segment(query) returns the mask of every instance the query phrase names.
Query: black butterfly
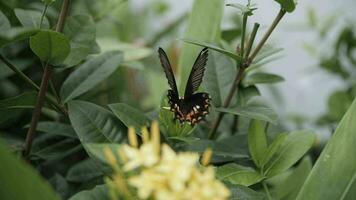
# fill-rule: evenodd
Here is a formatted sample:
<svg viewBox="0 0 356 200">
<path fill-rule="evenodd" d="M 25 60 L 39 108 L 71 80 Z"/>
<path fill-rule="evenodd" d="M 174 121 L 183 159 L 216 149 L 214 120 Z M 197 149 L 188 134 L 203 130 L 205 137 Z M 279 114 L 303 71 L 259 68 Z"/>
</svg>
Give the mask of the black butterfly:
<svg viewBox="0 0 356 200">
<path fill-rule="evenodd" d="M 169 60 L 166 54 L 162 48 L 159 48 L 158 52 L 161 63 L 169 83 L 171 89 L 168 90 L 168 96 L 171 111 L 174 112 L 174 120 L 178 119 L 182 123 L 187 122 L 192 126 L 202 120 L 205 120 L 205 116 L 209 113 L 210 103 L 210 98 L 208 93 L 203 92 L 194 94 L 195 91 L 197 91 L 202 81 L 203 76 L 208 57 L 208 49 L 204 48 L 199 54 L 193 66 L 188 80 L 186 85 L 184 97 L 179 97 L 179 96 L 175 79 Z"/>
</svg>

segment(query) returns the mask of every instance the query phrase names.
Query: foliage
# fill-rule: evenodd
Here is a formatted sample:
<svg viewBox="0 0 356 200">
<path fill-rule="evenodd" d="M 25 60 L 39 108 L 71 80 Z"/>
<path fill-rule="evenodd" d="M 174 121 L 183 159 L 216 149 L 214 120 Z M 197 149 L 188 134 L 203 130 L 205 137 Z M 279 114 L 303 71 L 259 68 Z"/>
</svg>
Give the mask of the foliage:
<svg viewBox="0 0 356 200">
<path fill-rule="evenodd" d="M 293 12 L 296 5 L 293 0 L 275 0 L 282 7 L 265 33 L 256 39 L 260 24 L 256 23 L 251 31 L 247 22 L 258 7 L 249 0 L 246 4 L 230 3 L 226 9 L 232 9 L 235 14 L 224 16 L 224 2 L 220 0 L 194 0 L 192 10 L 166 24 L 165 15 L 174 9 L 163 1 L 150 1 L 139 10 L 132 8 L 132 2 L 124 0 L 82 1 L 55 0 L 0 1 L 0 136 L 4 144 L 0 143 L 0 199 L 45 199 L 98 200 L 115 199 L 118 193 L 113 186 L 119 186 L 122 195 L 126 195 L 121 183 L 129 180 L 145 168 L 150 159 L 156 159 L 151 166 L 156 177 L 156 170 L 169 169 L 175 171 L 183 167 L 169 187 L 183 187 L 188 184 L 179 185 L 181 174 L 188 167 L 187 157 L 193 157 L 194 173 L 197 177 L 188 183 L 201 185 L 225 197 L 230 193 L 232 199 L 304 199 L 344 197 L 351 199 L 356 198 L 353 191 L 355 169 L 353 155 L 355 109 L 355 87 L 351 80 L 346 90 L 336 92 L 329 98 L 329 111 L 322 119 L 328 123 L 337 123 L 343 118 L 335 134 L 314 165 L 308 154 L 316 141 L 314 132 L 307 130 L 290 130 L 279 123 L 279 117 L 264 100 L 259 90 L 261 84 L 279 84 L 284 80 L 282 76 L 265 72 L 262 67 L 267 63 L 273 61 L 281 50 L 268 43 L 270 37 L 284 15 Z M 200 91 L 208 92 L 212 99 L 212 106 L 206 121 L 193 126 L 174 121 L 166 96 L 168 87 L 156 54 L 152 54 L 158 46 L 164 46 L 168 53 L 174 73 L 179 81 L 180 91 L 184 88 L 197 52 L 203 47 L 209 48 L 209 57 Z M 355 64 L 352 51 L 356 43 L 352 28 L 344 28 L 335 44 L 335 52 L 320 63 L 323 68 L 347 80 L 353 79 L 341 59 L 346 56 L 351 64 Z M 143 194 L 149 185 L 142 185 L 141 176 L 136 176 L 135 189 L 128 192 L 146 199 L 152 197 L 151 193 Z M 155 138 L 161 137 L 162 145 L 152 138 L 153 146 L 149 145 L 146 127 L 150 126 Z M 234 27 L 227 29 L 221 28 L 222 20 L 228 20 Z M 153 189 L 160 194 L 165 192 L 155 185 Z M 129 163 L 135 167 L 123 173 Z M 210 161 L 210 166 L 204 169 L 206 159 Z M 127 152 L 122 156 L 118 149 L 123 149 Z M 175 159 L 181 157 L 183 162 L 175 163 Z M 169 159 L 163 166 L 159 164 L 164 159 Z M 336 166 L 342 166 L 342 170 L 337 170 Z M 131 162 L 137 158 L 139 163 Z M 192 189 L 200 191 L 199 186 Z M 327 189 L 332 184 L 332 190 Z"/>
</svg>

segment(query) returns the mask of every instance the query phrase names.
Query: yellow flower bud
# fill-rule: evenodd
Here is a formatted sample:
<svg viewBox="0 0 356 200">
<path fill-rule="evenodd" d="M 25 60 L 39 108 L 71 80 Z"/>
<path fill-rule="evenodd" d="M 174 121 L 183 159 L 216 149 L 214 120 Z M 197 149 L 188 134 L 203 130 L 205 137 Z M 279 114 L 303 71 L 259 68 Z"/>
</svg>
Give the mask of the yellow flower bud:
<svg viewBox="0 0 356 200">
<path fill-rule="evenodd" d="M 104 150 L 104 154 L 108 162 L 111 166 L 115 166 L 117 165 L 117 161 L 115 156 L 112 151 L 109 147 L 105 147 Z"/>
<path fill-rule="evenodd" d="M 201 162 L 203 166 L 208 166 L 210 162 L 212 157 L 212 153 L 213 153 L 211 149 L 209 148 L 207 149 L 206 149 L 202 156 Z"/>
<path fill-rule="evenodd" d="M 149 142 L 149 135 L 148 131 L 146 127 L 142 127 L 141 131 L 142 135 L 143 142 L 145 143 Z"/>
<path fill-rule="evenodd" d="M 137 148 L 138 146 L 137 135 L 136 137 L 135 129 L 133 127 L 129 127 L 128 132 L 128 134 L 129 144 L 133 147 Z"/>
</svg>

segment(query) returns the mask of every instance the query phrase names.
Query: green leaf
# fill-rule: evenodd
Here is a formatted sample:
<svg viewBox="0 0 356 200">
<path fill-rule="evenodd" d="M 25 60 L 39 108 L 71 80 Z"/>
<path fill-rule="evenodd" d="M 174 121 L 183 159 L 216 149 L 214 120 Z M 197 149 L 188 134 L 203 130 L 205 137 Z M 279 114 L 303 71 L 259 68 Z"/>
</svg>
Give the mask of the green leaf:
<svg viewBox="0 0 356 200">
<path fill-rule="evenodd" d="M 68 37 L 70 41 L 71 47 L 70 53 L 64 61 L 63 64 L 68 67 L 73 66 L 79 64 L 83 60 L 91 53 L 92 47 L 95 43 L 96 30 L 95 25 L 91 17 L 86 15 L 76 15 L 68 18 L 65 25 L 64 30 L 64 34 Z"/>
<path fill-rule="evenodd" d="M 49 184 L 45 182 L 33 168 L 26 163 L 15 158 L 15 156 L 10 154 L 1 142 L 0 147 L 0 186 L 0 199 L 7 200 L 60 200 Z"/>
<path fill-rule="evenodd" d="M 1 10 L 0 11 L 0 30 L 6 30 L 11 28 L 11 25 L 7 17 L 6 18 L 6 14 L 5 16 Z"/>
<path fill-rule="evenodd" d="M 53 31 L 49 30 L 41 30 L 43 31 L 39 31 L 36 35 L 30 37 L 30 47 L 33 52 L 44 62 L 48 62 L 49 64 L 56 65 L 61 64 L 68 55 L 70 52 L 70 44 L 68 38 L 64 35 L 58 32 Z"/>
<path fill-rule="evenodd" d="M 33 64 L 33 59 L 16 57 L 12 59 L 8 59 L 10 63 L 12 63 L 18 70 L 22 71 L 29 67 L 29 66 Z M 14 75 L 16 73 L 11 69 L 6 65 L 6 64 L 1 61 L 0 62 L 0 79 L 3 79 Z"/>
<path fill-rule="evenodd" d="M 261 95 L 260 92 L 256 86 L 250 86 L 246 87 L 239 87 L 238 91 L 238 96 L 237 105 L 240 106 L 246 106 L 249 101 L 254 97 L 256 96 L 260 96 Z"/>
<path fill-rule="evenodd" d="M 284 81 L 284 78 L 278 75 L 274 74 L 266 73 L 262 72 L 258 72 L 256 73 L 250 74 L 245 77 L 242 82 L 244 86 L 248 86 L 258 84 L 269 84 L 276 83 Z"/>
<path fill-rule="evenodd" d="M 237 72 L 234 62 L 229 58 L 219 53 L 215 52 L 210 52 L 206 70 L 204 75 L 202 84 L 204 88 L 210 94 L 213 103 L 215 107 L 221 107 L 224 101 L 227 97 L 230 89 L 233 83 L 235 76 Z"/>
<path fill-rule="evenodd" d="M 340 90 L 342 91 L 335 91 L 329 96 L 328 101 L 328 106 L 329 110 L 328 112 L 328 116 L 331 120 L 340 121 L 352 103 L 353 99 L 353 95 L 351 95 L 348 91 L 344 91 Z"/>
<path fill-rule="evenodd" d="M 122 61 L 122 53 L 118 51 L 113 52 L 108 52 L 96 57 L 89 60 L 84 63 L 77 69 L 72 73 L 69 76 L 64 82 L 61 89 L 60 94 L 64 102 L 67 102 L 77 97 L 93 88 L 101 82 L 108 78 L 119 66 Z"/>
<path fill-rule="evenodd" d="M 270 161 L 272 157 L 276 154 L 277 151 L 284 142 L 288 134 L 282 133 L 275 137 L 273 141 L 268 147 L 268 149 L 264 156 L 264 157 L 261 163 L 261 168 L 263 168 L 266 163 Z"/>
<path fill-rule="evenodd" d="M 223 16 L 224 2 L 220 0 L 195 0 L 192 9 L 190 13 L 187 28 L 184 34 L 184 38 L 188 38 L 194 40 L 198 40 L 203 42 L 214 43 L 218 42 L 220 38 L 220 29 L 221 21 Z M 181 78 L 181 84 L 180 82 L 179 92 L 182 94 L 184 89 L 193 64 L 201 48 L 193 46 L 189 44 L 183 44 L 181 54 L 179 59 L 178 66 L 179 71 L 178 74 Z"/>
<path fill-rule="evenodd" d="M 3 31 L 0 32 L 0 47 L 2 47 L 10 43 L 17 41 L 23 40 L 28 38 L 31 36 L 36 34 L 39 30 L 37 29 L 21 27 L 15 27 L 17 28 L 13 28 Z"/>
<path fill-rule="evenodd" d="M 262 180 L 264 177 L 263 175 L 256 171 L 252 168 L 239 165 L 232 163 L 230 163 L 217 168 L 216 175 L 218 179 L 225 181 L 227 181 L 233 184 L 237 184 L 241 185 L 248 186 L 255 184 Z"/>
<path fill-rule="evenodd" d="M 46 121 L 42 121 L 44 122 L 39 122 L 37 126 L 37 131 L 38 131 L 50 134 L 55 135 L 73 138 L 77 138 L 77 136 L 74 130 L 70 125 L 58 122 Z"/>
<path fill-rule="evenodd" d="M 275 175 L 283 172 L 288 169 L 300 159 L 312 146 L 315 140 L 315 136 L 313 132 L 307 131 L 294 131 L 289 133 L 283 143 L 271 159 L 265 166 L 264 172 L 269 178 Z"/>
<path fill-rule="evenodd" d="M 0 100 L 0 110 L 5 109 L 20 109 L 33 108 L 35 104 L 36 100 L 37 94 L 36 92 L 26 92 L 17 96 L 2 100 Z"/>
<path fill-rule="evenodd" d="M 242 62 L 242 57 L 241 57 L 234 52 L 221 48 L 212 44 L 211 44 L 204 42 L 197 41 L 190 39 L 181 39 L 185 42 L 193 44 L 204 47 L 206 47 L 221 53 L 235 60 L 239 63 Z"/>
<path fill-rule="evenodd" d="M 23 27 L 34 28 L 40 28 L 40 25 L 42 13 L 38 11 L 30 10 L 26 10 L 18 8 L 14 9 L 15 14 L 18 19 L 23 26 Z M 42 28 L 48 29 L 50 27 L 49 22 L 45 16 L 44 15 L 43 21 Z"/>
<path fill-rule="evenodd" d="M 339 199 L 350 200 L 356 198 L 356 159 L 355 155 L 356 149 L 355 142 L 356 144 L 356 136 L 355 132 L 356 128 L 356 100 L 354 100 L 351 106 L 342 119 L 337 128 L 316 162 L 311 172 L 297 197 L 297 200 L 311 199 L 316 200 L 332 200 Z"/>
<path fill-rule="evenodd" d="M 68 171 L 66 177 L 67 180 L 71 182 L 75 182 L 84 183 L 82 182 L 90 181 L 91 179 L 99 177 L 103 175 L 103 174 L 98 168 L 97 164 L 91 159 L 88 159 L 81 161 L 71 167 Z"/>
<path fill-rule="evenodd" d="M 292 12 L 294 11 L 296 6 L 296 2 L 293 0 L 274 0 L 281 5 L 281 9 L 282 9 L 288 12 Z"/>
<path fill-rule="evenodd" d="M 245 106 L 245 107 L 222 108 L 216 108 L 216 111 L 230 114 L 237 115 L 253 119 L 256 119 L 265 121 L 269 122 L 273 124 L 277 124 L 278 118 L 277 114 L 270 108 L 264 107 Z"/>
<path fill-rule="evenodd" d="M 262 193 L 257 192 L 253 190 L 248 187 L 240 185 L 236 185 L 228 184 L 225 183 L 226 186 L 230 189 L 231 195 L 229 199 L 230 200 L 264 200 L 266 199 L 264 194 Z"/>
<path fill-rule="evenodd" d="M 106 157 L 104 153 L 104 149 L 107 148 L 111 149 L 111 150 L 116 153 L 120 146 L 120 144 L 118 144 L 112 143 L 114 144 L 106 143 L 88 143 L 84 145 L 89 154 L 93 159 L 96 159 L 104 163 L 106 163 L 107 162 Z"/>
<path fill-rule="evenodd" d="M 114 104 L 110 104 L 109 107 L 116 116 L 128 127 L 132 126 L 136 129 L 137 133 L 141 133 L 141 128 L 149 126 L 150 123 L 148 118 L 140 111 L 126 104 L 122 103 L 116 103 Z"/>
<path fill-rule="evenodd" d="M 70 101 L 68 104 L 68 112 L 71 123 L 79 138 L 82 143 L 108 142 L 118 142 L 123 141 L 126 136 L 124 132 L 121 124 L 112 113 L 105 109 L 101 107 L 91 103 L 83 101 Z"/>
<path fill-rule="evenodd" d="M 49 5 L 53 3 L 54 2 L 56 1 L 54 0 L 41 0 L 45 5 Z"/>
<path fill-rule="evenodd" d="M 56 191 L 61 197 L 63 199 L 67 199 L 70 192 L 68 183 L 67 182 L 61 174 L 55 173 L 55 175 L 50 178 L 49 181 L 50 183 Z"/>
<path fill-rule="evenodd" d="M 265 130 L 265 125 L 266 124 L 261 121 L 257 120 L 251 120 L 248 132 L 248 141 L 249 151 L 254 162 L 259 168 L 261 168 L 264 157 L 267 150 L 267 140 Z"/>
<path fill-rule="evenodd" d="M 174 113 L 168 109 L 164 108 L 165 107 L 169 107 L 169 105 L 167 101 L 167 98 L 163 98 L 161 102 L 161 105 L 159 117 L 160 124 L 163 126 L 165 135 L 168 137 L 179 137 L 184 138 L 190 135 L 194 130 L 194 128 L 190 125 L 186 123 L 182 124 L 177 120 L 174 121 Z"/>
<path fill-rule="evenodd" d="M 108 200 L 110 199 L 108 195 L 109 193 L 107 188 L 105 184 L 103 185 L 98 185 L 94 188 L 90 190 L 88 190 L 82 191 L 76 194 L 70 198 L 68 199 L 71 200 Z"/>
<path fill-rule="evenodd" d="M 273 197 L 277 199 L 290 200 L 295 200 L 297 196 L 297 195 L 311 170 L 312 166 L 312 163 L 310 158 L 309 157 L 305 157 L 296 168 L 294 168 L 288 176 L 282 181 L 277 184 L 274 184 L 271 192 Z"/>
</svg>

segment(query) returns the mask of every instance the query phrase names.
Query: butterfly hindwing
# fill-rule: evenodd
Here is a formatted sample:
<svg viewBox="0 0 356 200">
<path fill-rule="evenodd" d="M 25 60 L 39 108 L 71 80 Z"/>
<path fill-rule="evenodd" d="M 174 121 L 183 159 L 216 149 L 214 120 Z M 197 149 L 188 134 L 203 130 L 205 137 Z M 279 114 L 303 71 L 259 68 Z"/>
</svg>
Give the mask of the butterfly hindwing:
<svg viewBox="0 0 356 200">
<path fill-rule="evenodd" d="M 197 91 L 202 81 L 205 69 L 206 64 L 208 59 L 208 48 L 204 48 L 199 54 L 194 63 L 189 77 L 186 85 L 184 97 L 187 98 L 191 95 L 196 91 Z"/>
</svg>

